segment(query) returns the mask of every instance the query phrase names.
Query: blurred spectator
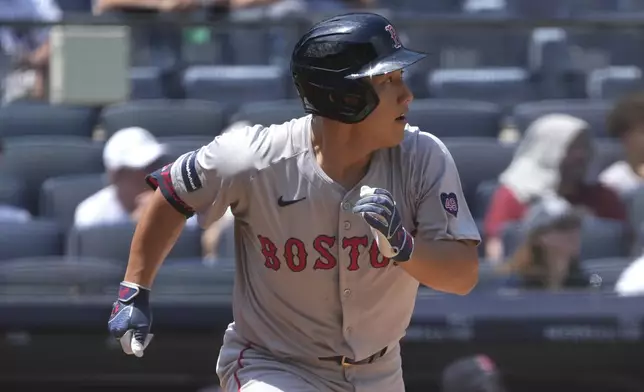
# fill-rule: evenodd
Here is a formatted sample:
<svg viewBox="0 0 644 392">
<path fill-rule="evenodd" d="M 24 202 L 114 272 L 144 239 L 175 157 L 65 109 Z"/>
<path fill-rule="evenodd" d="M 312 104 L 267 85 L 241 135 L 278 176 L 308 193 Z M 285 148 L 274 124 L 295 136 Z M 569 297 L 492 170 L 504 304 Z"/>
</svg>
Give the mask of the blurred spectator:
<svg viewBox="0 0 644 392">
<path fill-rule="evenodd" d="M 46 96 L 50 48 L 49 43 L 49 28 L 19 27 L 4 27 L 0 29 L 0 42 L 4 53 L 10 57 L 11 69 L 4 82 L 4 101 L 7 102 L 27 97 L 34 98 L 42 98 Z M 3 0 L 0 4 L 0 18 L 10 20 L 57 21 L 61 16 L 61 11 L 54 0 Z"/>
<path fill-rule="evenodd" d="M 4 204 L 0 204 L 0 222 L 14 222 L 19 223 L 28 221 L 32 219 L 31 214 L 26 210 L 17 207 L 12 205 Z M 1 139 L 0 142 L 0 167 L 1 163 L 2 156 L 4 149 L 4 145 Z"/>
<path fill-rule="evenodd" d="M 153 192 L 147 185 L 145 181 L 146 174 L 160 167 L 165 150 L 164 146 L 156 141 L 153 135 L 143 128 L 132 127 L 120 130 L 113 135 L 106 143 L 103 153 L 103 159 L 110 185 L 99 191 L 79 204 L 75 213 L 75 226 L 83 227 L 121 223 L 131 221 L 136 221 L 147 201 Z"/>
<path fill-rule="evenodd" d="M 545 115 L 533 122 L 526 132 L 517 149 L 511 165 L 499 176 L 500 185 L 493 196 L 485 221 L 486 243 L 487 257 L 492 261 L 499 261 L 503 254 L 500 237 L 505 224 L 522 219 L 526 211 L 527 206 L 544 195 L 556 193 L 575 206 L 583 206 L 597 217 L 623 221 L 626 217 L 625 207 L 615 193 L 602 185 L 586 182 L 587 170 L 592 158 L 592 141 L 586 122 L 572 116 L 561 114 Z"/>
<path fill-rule="evenodd" d="M 506 391 L 495 363 L 487 355 L 477 355 L 459 359 L 453 362 L 446 367 L 443 372 L 440 392 L 504 392 Z"/>
<path fill-rule="evenodd" d="M 583 212 L 558 196 L 546 196 L 530 208 L 523 221 L 521 230 L 524 235 L 523 243 L 519 246 L 506 265 L 501 266 L 500 270 L 510 275 L 509 285 L 529 289 L 542 289 L 555 290 L 574 287 L 588 287 L 589 279 L 582 271 L 579 264 L 581 245 L 581 227 L 583 216 Z"/>
<path fill-rule="evenodd" d="M 599 177 L 600 182 L 621 195 L 626 196 L 637 188 L 644 184 L 644 93 L 638 93 L 626 97 L 618 102 L 608 117 L 608 131 L 610 135 L 619 139 L 625 151 L 625 160 L 617 161 L 603 171 Z"/>
<path fill-rule="evenodd" d="M 644 255 L 641 255 L 628 266 L 621 274 L 615 286 L 615 290 L 619 296 L 644 296 Z"/>
</svg>

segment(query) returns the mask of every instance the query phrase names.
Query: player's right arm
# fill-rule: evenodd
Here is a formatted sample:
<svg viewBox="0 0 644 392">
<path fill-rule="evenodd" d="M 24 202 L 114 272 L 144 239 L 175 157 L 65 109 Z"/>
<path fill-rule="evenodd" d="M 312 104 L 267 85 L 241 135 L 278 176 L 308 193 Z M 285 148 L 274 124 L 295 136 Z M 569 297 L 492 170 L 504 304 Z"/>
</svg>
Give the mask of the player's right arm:
<svg viewBox="0 0 644 392">
<path fill-rule="evenodd" d="M 188 218 L 196 215 L 201 226 L 205 227 L 222 217 L 229 206 L 234 213 L 243 213 L 246 203 L 245 193 L 249 179 L 263 153 L 263 137 L 267 134 L 254 127 L 247 127 L 218 136 L 209 145 L 183 155 L 174 162 L 149 175 L 146 180 L 155 192 L 138 222 L 132 241 L 129 259 L 124 280 L 120 286 L 118 300 L 114 303 L 108 326 L 112 335 L 118 339 L 126 353 L 141 356 L 151 337 L 149 333 L 152 322 L 149 300 L 150 291 L 158 270 L 177 240 Z"/>
</svg>

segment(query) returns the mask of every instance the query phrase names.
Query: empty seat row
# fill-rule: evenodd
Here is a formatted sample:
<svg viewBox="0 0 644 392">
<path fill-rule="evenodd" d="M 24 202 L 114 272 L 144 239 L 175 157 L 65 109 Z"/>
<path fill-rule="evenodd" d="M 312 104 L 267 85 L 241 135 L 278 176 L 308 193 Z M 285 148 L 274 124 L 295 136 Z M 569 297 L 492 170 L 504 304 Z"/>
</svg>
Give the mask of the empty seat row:
<svg viewBox="0 0 644 392">
<path fill-rule="evenodd" d="M 36 257 L 24 257 L 0 261 L 0 294 L 4 295 L 36 297 L 42 295 L 48 296 L 57 295 L 114 295 L 123 276 L 126 264 L 121 260 L 92 257 L 60 256 L 38 256 Z M 229 295 L 232 291 L 232 284 L 234 280 L 234 271 L 227 267 L 232 263 L 227 261 L 215 264 L 205 264 L 199 259 L 167 259 L 161 267 L 155 280 L 155 295 L 171 295 L 176 294 L 189 295 L 194 294 Z"/>
<path fill-rule="evenodd" d="M 133 126 L 143 127 L 158 137 L 193 137 L 214 138 L 227 126 L 238 121 L 247 121 L 253 124 L 277 124 L 305 115 L 301 102 L 297 99 L 252 102 L 243 104 L 236 110 L 231 112 L 219 103 L 200 100 L 152 100 L 128 101 L 106 107 L 97 116 L 89 109 L 62 106 L 13 104 L 0 108 L 0 138 L 21 138 L 28 136 L 62 135 L 72 137 L 84 137 L 88 139 L 95 127 L 103 128 L 107 137 L 121 129 Z M 566 113 L 583 119 L 588 122 L 595 137 L 606 138 L 606 118 L 614 104 L 614 100 L 592 99 L 545 100 L 519 103 L 508 109 L 497 103 L 468 99 L 417 99 L 412 102 L 408 116 L 409 123 L 439 137 L 497 137 L 509 118 L 521 133 L 539 116 L 551 113 Z M 445 87 L 445 91 L 453 91 L 459 87 Z M 470 91 L 465 86 L 463 91 Z"/>
<path fill-rule="evenodd" d="M 411 68 L 408 79 L 411 89 L 418 98 L 461 99 L 481 100 L 509 104 L 541 99 L 564 98 L 601 98 L 614 99 L 624 94 L 644 87 L 640 66 L 633 65 L 607 65 L 593 70 L 580 70 L 564 69 L 547 72 L 536 72 L 526 67 L 507 67 L 477 66 L 453 68 L 440 67 L 427 71 L 421 68 Z M 185 98 L 218 102 L 234 110 L 244 103 L 298 98 L 290 78 L 281 67 L 253 66 L 201 66 L 188 68 L 182 78 Z M 146 99 L 167 98 L 160 70 L 154 67 L 133 69 L 131 76 L 132 86 L 131 99 Z M 545 56 L 549 58 L 561 56 Z"/>
<path fill-rule="evenodd" d="M 29 140 L 10 141 L 7 146 L 0 184 L 0 204 L 9 204 L 26 208 L 36 215 L 57 221 L 61 225 L 68 228 L 71 224 L 76 206 L 87 197 L 99 190 L 107 184 L 102 163 L 102 144 L 89 141 L 48 138 L 44 139 L 24 138 Z M 515 144 L 500 143 L 493 138 L 472 138 L 451 136 L 442 138 L 455 160 L 466 198 L 475 217 L 481 219 L 485 212 L 499 174 L 509 165 L 513 157 Z M 602 170 L 623 157 L 623 150 L 618 142 L 607 140 L 597 140 L 594 159 L 591 169 L 591 175 L 597 174 Z M 200 148 L 212 139 L 207 136 L 186 137 L 160 137 L 159 141 L 168 147 L 166 161 L 171 161 L 186 152 Z M 449 133 L 451 124 L 446 118 L 442 124 L 445 131 Z M 429 118 L 440 126 L 442 119 L 438 116 Z M 46 161 L 34 160 L 33 156 L 45 157 Z M 486 118 L 481 114 L 480 122 Z"/>
<path fill-rule="evenodd" d="M 135 227 L 133 223 L 103 226 L 79 229 L 75 228 L 67 231 L 55 221 L 39 219 L 19 224 L 0 222 L 0 260 L 30 257 L 41 257 L 57 255 L 67 255 L 77 257 L 91 257 L 116 260 L 123 262 L 127 261 L 132 237 Z M 201 242 L 201 229 L 197 227 L 188 225 L 183 231 L 177 243 L 173 248 L 168 257 L 175 259 L 198 259 L 202 257 Z"/>
<path fill-rule="evenodd" d="M 3 161 L 0 167 L 0 202 L 26 208 L 35 214 L 45 214 L 52 217 L 57 215 L 62 202 L 66 204 L 65 211 L 71 209 L 70 201 L 79 202 L 99 189 L 105 182 L 102 176 L 104 171 L 102 155 L 103 151 L 103 143 L 88 139 L 62 136 L 56 137 L 27 137 L 9 139 L 5 142 Z M 185 152 L 197 149 L 211 141 L 212 137 L 203 137 L 166 138 L 160 137 L 159 142 L 167 144 L 166 161 L 172 161 Z"/>
</svg>

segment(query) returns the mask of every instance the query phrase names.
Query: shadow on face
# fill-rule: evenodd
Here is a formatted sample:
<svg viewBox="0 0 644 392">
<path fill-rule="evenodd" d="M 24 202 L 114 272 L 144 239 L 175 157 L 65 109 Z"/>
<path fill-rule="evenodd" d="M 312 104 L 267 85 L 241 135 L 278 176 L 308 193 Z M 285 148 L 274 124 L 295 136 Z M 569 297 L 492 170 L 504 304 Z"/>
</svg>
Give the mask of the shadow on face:
<svg viewBox="0 0 644 392">
<path fill-rule="evenodd" d="M 560 165 L 561 182 L 576 184 L 580 184 L 584 182 L 590 163 L 592 159 L 594 150 L 590 133 L 586 130 L 584 130 L 571 142 L 567 149 L 566 154 Z"/>
</svg>

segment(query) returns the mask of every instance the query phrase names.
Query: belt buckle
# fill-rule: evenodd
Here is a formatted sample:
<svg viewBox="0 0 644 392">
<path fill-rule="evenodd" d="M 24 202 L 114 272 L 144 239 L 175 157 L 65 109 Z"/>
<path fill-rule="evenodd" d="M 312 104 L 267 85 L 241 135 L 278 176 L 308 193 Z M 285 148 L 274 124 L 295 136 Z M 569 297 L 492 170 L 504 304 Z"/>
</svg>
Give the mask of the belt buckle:
<svg viewBox="0 0 644 392">
<path fill-rule="evenodd" d="M 349 362 L 347 362 L 347 359 L 349 359 L 345 356 L 343 356 L 341 360 L 341 366 L 344 367 L 349 367 L 353 365 Z"/>
</svg>

